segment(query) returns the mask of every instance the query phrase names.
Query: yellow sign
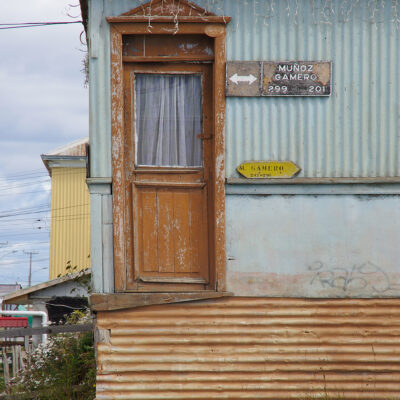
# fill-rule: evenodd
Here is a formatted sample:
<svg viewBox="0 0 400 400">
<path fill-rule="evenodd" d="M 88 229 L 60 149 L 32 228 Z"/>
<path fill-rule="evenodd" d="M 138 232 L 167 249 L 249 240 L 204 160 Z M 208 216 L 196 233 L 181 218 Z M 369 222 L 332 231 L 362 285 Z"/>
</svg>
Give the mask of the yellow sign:
<svg viewBox="0 0 400 400">
<path fill-rule="evenodd" d="M 297 165 L 291 161 L 250 161 L 248 162 L 244 162 L 239 166 L 237 167 L 237 171 L 243 176 L 247 178 L 279 178 L 291 178 L 299 173 L 301 169 Z"/>
</svg>

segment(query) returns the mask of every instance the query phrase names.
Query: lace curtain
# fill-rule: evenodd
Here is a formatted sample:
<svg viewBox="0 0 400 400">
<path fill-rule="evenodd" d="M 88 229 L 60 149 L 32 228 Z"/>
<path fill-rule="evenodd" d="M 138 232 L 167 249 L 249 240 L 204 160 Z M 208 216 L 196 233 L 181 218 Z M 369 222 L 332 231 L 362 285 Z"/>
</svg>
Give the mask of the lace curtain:
<svg viewBox="0 0 400 400">
<path fill-rule="evenodd" d="M 137 150 L 136 159 L 138 165 L 159 166 L 175 166 L 190 167 L 202 165 L 202 141 L 196 136 L 202 133 L 202 107 L 201 76 L 190 74 L 170 75 L 136 74 L 136 140 Z"/>
</svg>

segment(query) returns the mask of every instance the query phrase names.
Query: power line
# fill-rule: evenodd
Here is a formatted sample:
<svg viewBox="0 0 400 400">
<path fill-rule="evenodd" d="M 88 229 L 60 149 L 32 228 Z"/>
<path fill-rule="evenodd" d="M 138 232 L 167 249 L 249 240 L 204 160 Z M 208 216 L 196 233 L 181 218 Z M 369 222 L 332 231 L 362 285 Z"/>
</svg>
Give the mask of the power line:
<svg viewBox="0 0 400 400">
<path fill-rule="evenodd" d="M 20 196 L 28 194 L 40 193 L 44 193 L 43 190 L 39 190 L 37 191 L 32 191 L 24 192 L 26 191 L 15 193 L 10 194 L 8 193 L 0 193 L 0 196 L 5 196 L 9 197 L 14 196 L 12 197 L 19 196 Z M 46 191 L 48 192 L 45 192 L 46 195 L 50 194 L 50 190 Z M 1 191 L 5 191 L 10 190 L 12 189 L 4 189 Z"/>
<path fill-rule="evenodd" d="M 23 175 L 27 175 L 34 174 L 36 173 L 43 172 L 43 168 L 39 168 L 41 169 L 37 169 L 26 171 L 24 171 L 7 176 L 7 178 L 17 177 Z"/>
<path fill-rule="evenodd" d="M 53 22 L 41 22 L 19 23 L 6 23 L 0 24 L 0 30 L 16 29 L 25 28 L 41 27 L 45 26 L 58 25 L 77 24 L 78 23 L 82 24 L 84 22 L 80 20 L 81 21 L 75 21 Z"/>
<path fill-rule="evenodd" d="M 25 182 L 16 183 L 11 185 L 6 184 L 0 185 L 0 190 L 8 190 L 17 188 L 21 187 L 39 185 L 37 184 L 46 183 L 50 183 L 50 179 L 48 176 L 47 178 L 35 181 Z"/>
<path fill-rule="evenodd" d="M 6 266 L 8 265 L 26 263 L 26 260 L 15 260 L 17 261 L 5 262 L 0 262 L 0 267 L 2 266 Z M 44 258 L 35 260 L 37 262 L 47 261 L 49 259 L 47 258 Z"/>
<path fill-rule="evenodd" d="M 14 181 L 31 179 L 33 177 L 46 177 L 50 178 L 50 177 L 47 171 L 43 168 L 39 170 L 35 170 L 38 172 L 22 172 L 18 174 L 3 176 L 0 177 L 1 180 L 10 181 Z M 82 174 L 82 171 L 79 171 L 79 169 L 84 169 L 83 165 L 82 167 L 77 168 L 73 168 L 73 170 L 68 170 L 64 172 L 57 172 L 57 176 L 66 175 Z M 74 170 L 76 169 L 77 171 Z"/>
<path fill-rule="evenodd" d="M 26 215 L 45 213 L 52 211 L 56 211 L 69 209 L 89 206 L 89 202 L 85 204 L 54 208 L 52 209 L 48 206 L 45 208 L 40 209 L 39 207 L 33 208 L 19 209 L 11 210 L 4 210 L 2 215 L 0 212 L 0 219 L 8 218 L 17 216 Z M 85 215 L 89 215 L 89 213 L 81 213 L 79 214 L 53 215 L 49 217 L 54 220 L 80 216 Z"/>
<path fill-rule="evenodd" d="M 37 211 L 35 210 L 42 207 L 49 207 L 49 204 L 45 203 L 41 203 L 34 207 L 20 208 L 6 210 L 0 211 L 0 217 L 2 213 L 8 213 L 15 212 L 19 211 L 24 212 L 31 210 Z M 59 207 L 55 207 L 51 210 L 55 211 L 67 209 L 82 207 L 89 206 L 89 203 L 81 203 L 83 204 L 78 204 L 69 206 Z"/>
</svg>

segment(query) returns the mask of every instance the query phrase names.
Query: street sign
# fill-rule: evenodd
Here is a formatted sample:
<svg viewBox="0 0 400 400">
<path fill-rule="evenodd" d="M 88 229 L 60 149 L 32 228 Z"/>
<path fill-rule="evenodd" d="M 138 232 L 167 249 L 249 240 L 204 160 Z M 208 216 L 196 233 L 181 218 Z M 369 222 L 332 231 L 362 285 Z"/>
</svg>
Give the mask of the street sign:
<svg viewBox="0 0 400 400">
<path fill-rule="evenodd" d="M 301 61 L 293 62 L 263 62 L 262 69 L 263 67 L 262 96 L 329 96 L 331 93 L 331 62 Z"/>
<path fill-rule="evenodd" d="M 292 178 L 300 172 L 301 170 L 294 162 L 290 161 L 249 161 L 241 163 L 237 168 L 238 173 L 247 178 L 252 179 L 273 178 L 275 179 Z"/>
<path fill-rule="evenodd" d="M 332 63 L 329 61 L 284 61 L 280 62 L 266 61 L 233 61 L 227 63 L 226 76 L 226 96 L 252 97 L 265 96 L 269 97 L 284 96 L 330 96 L 331 92 L 331 73 Z"/>
<path fill-rule="evenodd" d="M 250 85 L 256 81 L 258 79 L 253 75 L 251 74 L 243 76 L 239 76 L 236 72 L 234 75 L 229 78 L 229 79 L 237 85 L 240 83 L 238 82 L 248 82 L 249 86 Z"/>
<path fill-rule="evenodd" d="M 236 62 L 228 62 L 227 65 L 226 94 L 229 96 L 260 96 L 260 87 L 261 81 L 260 79 L 261 75 L 260 62 L 256 61 Z"/>
</svg>

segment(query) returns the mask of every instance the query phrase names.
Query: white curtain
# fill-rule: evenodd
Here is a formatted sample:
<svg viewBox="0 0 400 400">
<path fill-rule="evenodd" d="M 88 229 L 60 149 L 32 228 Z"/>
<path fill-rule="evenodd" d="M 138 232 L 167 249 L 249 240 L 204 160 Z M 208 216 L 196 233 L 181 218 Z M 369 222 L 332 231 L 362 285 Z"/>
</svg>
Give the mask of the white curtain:
<svg viewBox="0 0 400 400">
<path fill-rule="evenodd" d="M 202 133 L 202 112 L 201 79 L 200 75 L 172 75 L 136 74 L 136 111 L 137 165 L 160 166 L 180 166 L 189 167 L 202 165 L 202 144 L 197 135 Z"/>
</svg>

